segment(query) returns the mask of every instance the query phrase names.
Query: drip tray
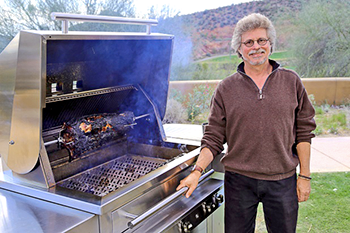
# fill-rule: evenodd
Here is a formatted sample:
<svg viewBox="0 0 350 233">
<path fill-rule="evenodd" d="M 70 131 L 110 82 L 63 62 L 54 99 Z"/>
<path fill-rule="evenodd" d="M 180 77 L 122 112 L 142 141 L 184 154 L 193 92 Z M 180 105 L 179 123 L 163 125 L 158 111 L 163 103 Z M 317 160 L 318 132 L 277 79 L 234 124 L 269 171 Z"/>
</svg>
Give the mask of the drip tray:
<svg viewBox="0 0 350 233">
<path fill-rule="evenodd" d="M 157 158 L 134 155 L 125 155 L 106 163 L 64 180 L 58 183 L 58 186 L 93 194 L 97 196 L 104 196 L 133 181 L 145 175 L 161 166 L 167 162 L 167 160 Z"/>
</svg>

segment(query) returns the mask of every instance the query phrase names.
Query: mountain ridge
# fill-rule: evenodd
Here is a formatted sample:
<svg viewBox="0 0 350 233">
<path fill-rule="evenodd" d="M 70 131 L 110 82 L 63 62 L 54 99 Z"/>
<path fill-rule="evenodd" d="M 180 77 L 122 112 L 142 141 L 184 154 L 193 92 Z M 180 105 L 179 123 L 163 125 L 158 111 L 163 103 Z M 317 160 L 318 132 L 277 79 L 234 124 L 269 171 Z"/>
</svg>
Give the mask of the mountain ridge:
<svg viewBox="0 0 350 233">
<path fill-rule="evenodd" d="M 295 17 L 302 7 L 303 0 L 260 0 L 226 6 L 185 15 L 177 16 L 175 17 L 181 17 L 182 25 L 187 34 L 191 39 L 193 47 L 192 52 L 193 59 L 200 59 L 204 57 L 221 54 L 227 54 L 232 52 L 230 48 L 231 39 L 234 28 L 237 22 L 243 17 L 252 13 L 259 13 L 268 17 L 275 25 L 279 42 L 277 46 L 281 49 L 283 49 L 285 45 L 285 38 L 292 32 L 289 30 L 282 29 L 291 26 L 290 20 Z"/>
</svg>

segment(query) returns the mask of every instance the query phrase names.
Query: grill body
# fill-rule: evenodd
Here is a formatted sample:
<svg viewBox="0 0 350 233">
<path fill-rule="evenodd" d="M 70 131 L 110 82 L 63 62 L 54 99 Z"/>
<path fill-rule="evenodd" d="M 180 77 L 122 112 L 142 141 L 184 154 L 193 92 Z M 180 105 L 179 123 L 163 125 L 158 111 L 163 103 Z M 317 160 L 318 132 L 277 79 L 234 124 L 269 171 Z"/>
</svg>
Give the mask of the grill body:
<svg viewBox="0 0 350 233">
<path fill-rule="evenodd" d="M 67 34 L 43 31 L 21 31 L 0 56 L 1 73 L 0 78 L 0 92 L 1 116 L 0 149 L 2 164 L 1 188 L 24 194 L 31 197 L 79 210 L 96 215 L 98 232 L 128 232 L 157 231 L 180 232 L 184 227 L 184 223 L 180 221 L 194 208 L 201 208 L 199 203 L 207 198 L 214 199 L 222 187 L 222 180 L 209 179 L 197 189 L 203 194 L 186 202 L 181 199 L 180 204 L 188 207 L 176 211 L 176 206 L 165 206 L 163 212 L 181 213 L 175 218 L 159 221 L 159 214 L 147 216 L 147 220 L 131 228 L 129 222 L 174 193 L 179 181 L 189 174 L 191 166 L 199 154 L 199 145 L 184 141 L 175 143 L 167 140 L 162 123 L 165 114 L 169 83 L 169 76 L 174 36 L 161 34 L 141 34 L 71 32 Z M 128 126 L 127 132 L 99 146 L 88 148 L 76 158 L 71 158 L 67 149 L 62 144 L 61 132 L 63 123 L 88 115 L 106 113 L 121 113 L 131 111 L 138 117 L 134 124 Z"/>
</svg>

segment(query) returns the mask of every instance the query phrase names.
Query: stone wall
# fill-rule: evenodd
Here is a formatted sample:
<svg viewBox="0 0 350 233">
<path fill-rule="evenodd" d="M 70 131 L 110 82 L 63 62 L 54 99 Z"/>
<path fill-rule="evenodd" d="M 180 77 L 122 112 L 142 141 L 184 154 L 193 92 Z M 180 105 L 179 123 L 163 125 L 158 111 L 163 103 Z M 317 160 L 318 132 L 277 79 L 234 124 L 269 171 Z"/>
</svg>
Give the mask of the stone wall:
<svg viewBox="0 0 350 233">
<path fill-rule="evenodd" d="M 340 78 L 302 78 L 302 81 L 309 95 L 311 94 L 314 95 L 315 100 L 317 104 L 321 104 L 325 103 L 338 105 L 350 103 L 350 78 L 346 77 L 347 78 L 342 77 Z M 215 88 L 220 81 L 221 80 L 203 80 L 199 81 L 170 81 L 170 89 L 175 89 L 179 91 L 184 95 L 185 95 L 193 90 L 195 86 L 202 85 L 207 85 L 212 86 Z"/>
</svg>

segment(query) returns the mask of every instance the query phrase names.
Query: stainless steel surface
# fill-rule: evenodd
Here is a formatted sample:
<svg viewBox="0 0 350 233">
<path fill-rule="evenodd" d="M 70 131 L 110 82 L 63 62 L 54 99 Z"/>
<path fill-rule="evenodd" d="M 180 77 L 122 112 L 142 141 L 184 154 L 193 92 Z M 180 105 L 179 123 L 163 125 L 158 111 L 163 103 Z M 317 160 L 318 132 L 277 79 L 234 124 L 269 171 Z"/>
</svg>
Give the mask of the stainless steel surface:
<svg viewBox="0 0 350 233">
<path fill-rule="evenodd" d="M 0 155 L 4 161 L 8 161 L 8 150 L 10 138 L 11 123 L 11 119 L 13 106 L 13 102 L 15 83 L 15 78 L 17 66 L 17 62 L 19 41 L 19 36 L 18 34 L 4 50 L 0 55 L 0 92 L 0 123 L 1 127 L 0 134 Z"/>
<path fill-rule="evenodd" d="M 56 183 L 49 159 L 45 146 L 43 139 L 41 142 L 41 148 L 39 158 L 39 163 L 41 168 L 42 166 L 42 176 L 45 181 L 46 187 L 53 187 L 55 184 Z M 36 169 L 39 170 L 41 169 Z"/>
<path fill-rule="evenodd" d="M 32 186 L 25 183 L 15 174 L 10 171 L 4 171 L 0 176 L 0 187 L 20 193 L 25 193 L 26 195 L 66 206 L 101 215 L 113 210 L 117 209 L 139 196 L 149 191 L 150 187 L 158 186 L 160 185 L 171 177 L 182 175 L 178 179 L 184 178 L 186 170 L 183 170 L 190 167 L 199 152 L 199 148 L 185 154 L 134 181 L 128 185 L 122 187 L 115 191 L 105 196 L 101 197 L 90 194 L 85 194 L 82 192 L 59 187 L 57 185 L 48 189 L 41 187 L 33 182 Z M 38 168 L 29 174 L 40 172 L 40 168 Z"/>
<path fill-rule="evenodd" d="M 45 61 L 45 55 L 43 52 L 43 42 L 41 37 L 22 31 L 20 34 L 20 39 L 18 51 L 17 70 L 15 78 L 15 91 L 13 103 L 12 120 L 10 138 L 14 143 L 9 145 L 9 156 L 4 158 L 8 167 L 20 174 L 24 174 L 33 169 L 37 162 L 40 148 L 41 128 L 41 111 L 42 79 L 46 66 L 42 66 Z M 15 155 L 24 155 L 20 159 Z"/>
<path fill-rule="evenodd" d="M 139 86 L 140 91 L 142 91 L 142 92 L 149 102 L 152 105 L 155 116 L 158 125 L 159 131 L 160 129 L 160 134 L 162 138 L 163 141 L 165 141 L 167 140 L 165 132 L 163 128 L 161 112 L 160 114 L 159 110 L 154 102 L 147 93 L 144 89 Z"/>
<path fill-rule="evenodd" d="M 132 219 L 145 209 L 147 209 L 151 207 L 154 201 L 151 199 L 159 197 L 157 196 L 158 188 L 146 195 L 138 198 L 112 213 L 114 228 L 125 230 L 125 232 L 179 232 L 178 223 L 196 207 L 201 207 L 205 198 L 212 198 L 212 196 L 221 190 L 223 184 L 222 180 L 207 178 L 198 186 L 190 198 L 180 195 L 177 199 L 154 214 L 150 216 L 147 220 L 142 222 L 131 229 L 127 227 L 127 220 Z"/>
<path fill-rule="evenodd" d="M 163 159 L 132 155 L 125 155 L 118 158 L 74 176 L 67 179 L 63 180 L 57 184 L 58 186 L 93 194 L 99 196 L 104 196 L 111 192 L 132 182 L 154 170 L 166 163 L 167 161 Z"/>
<path fill-rule="evenodd" d="M 175 199 L 182 195 L 182 194 L 188 190 L 188 187 L 184 187 L 182 188 L 160 202 L 155 205 L 139 216 L 128 223 L 128 227 L 131 229 L 135 227 L 135 226 L 139 224 L 147 218 L 149 217 L 156 212 L 163 208 Z M 202 175 L 199 180 L 199 184 L 201 182 L 209 176 L 213 174 L 214 172 L 214 170 L 212 170 Z"/>
<path fill-rule="evenodd" d="M 188 124 L 166 124 L 163 126 L 165 132 L 167 136 L 167 141 L 177 143 L 186 141 L 189 144 L 200 146 L 201 144 L 201 139 L 203 135 L 200 125 Z"/>
<path fill-rule="evenodd" d="M 0 188 L 0 233 L 34 232 L 38 233 L 41 232 L 49 233 L 64 232 L 78 232 L 81 230 L 87 230 L 82 232 L 99 232 L 98 225 L 98 217 L 94 215 L 74 209 L 29 197 L 5 190 Z"/>
<path fill-rule="evenodd" d="M 34 167 L 38 161 L 41 139 L 42 120 L 41 115 L 42 108 L 46 108 L 47 104 L 57 101 L 61 101 L 65 98 L 71 99 L 78 98 L 82 95 L 80 92 L 54 96 L 45 96 L 46 75 L 47 47 L 50 43 L 51 48 L 54 41 L 59 40 L 59 44 L 65 43 L 69 44 L 75 40 L 95 40 L 100 41 L 109 40 L 148 40 L 152 41 L 159 40 L 168 40 L 172 41 L 173 36 L 156 34 L 156 35 L 133 34 L 131 35 L 112 33 L 102 33 L 102 35 L 98 35 L 94 33 L 82 33 L 77 32 L 71 33 L 67 36 L 57 34 L 57 32 L 33 31 L 22 31 L 1 54 L 0 63 L 2 69 L 1 76 L 1 122 L 1 155 L 7 166 L 13 171 L 20 174 L 24 174 L 30 172 Z M 153 108 L 160 111 L 156 115 L 162 118 L 164 115 L 166 103 L 166 95 L 154 102 L 152 95 L 152 100 Z M 153 85 L 157 91 L 152 90 L 153 88 L 150 83 L 143 84 L 143 88 L 147 94 L 154 94 L 163 88 L 158 88 L 159 82 L 157 82 Z M 92 94 L 98 87 L 91 90 L 86 90 L 87 93 Z M 130 79 L 131 84 L 135 82 L 136 76 Z M 105 87 L 104 91 L 110 91 L 109 87 Z M 169 77 L 165 75 L 165 78 L 168 82 Z"/>
<path fill-rule="evenodd" d="M 62 20 L 62 25 L 61 23 L 62 27 L 62 33 L 66 34 L 67 32 L 68 34 L 69 25 L 69 21 L 67 20 Z"/>
<path fill-rule="evenodd" d="M 203 130 L 204 126 L 202 125 L 179 124 L 165 124 L 164 127 L 165 132 L 167 136 L 167 141 L 170 141 L 175 143 L 182 142 L 182 143 L 186 142 L 189 144 L 196 145 L 200 146 L 200 142 L 202 138 L 203 134 Z M 227 144 L 224 145 L 224 150 L 221 154 L 217 155 L 209 166 L 208 168 L 214 169 L 217 172 L 224 173 L 225 171 L 224 165 L 221 162 L 222 157 L 223 157 L 227 150 Z"/>
<path fill-rule="evenodd" d="M 126 85 L 128 86 L 124 86 L 110 87 L 93 90 L 77 92 L 75 92 L 63 95 L 55 95 L 48 97 L 45 98 L 45 103 L 49 103 L 61 101 L 76 99 L 84 98 L 86 97 L 99 95 L 104 94 L 112 93 L 120 91 L 131 90 L 137 90 L 137 88 L 135 86 L 131 85 Z"/>
<path fill-rule="evenodd" d="M 68 22 L 71 21 L 91 22 L 106 23 L 130 24 L 145 25 L 147 26 L 146 33 L 149 34 L 151 33 L 150 27 L 158 24 L 158 20 L 146 19 L 137 19 L 133 18 L 115 17 L 107 16 L 93 15 L 89 15 L 73 14 L 55 12 L 51 13 L 51 15 L 52 20 L 62 20 L 62 32 L 64 33 L 68 33 Z"/>
</svg>

